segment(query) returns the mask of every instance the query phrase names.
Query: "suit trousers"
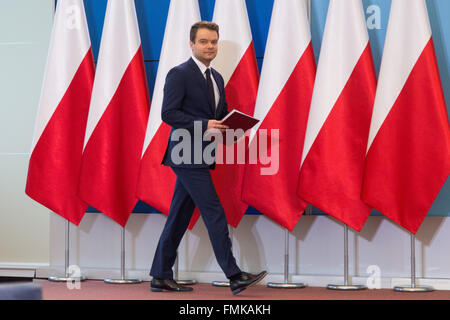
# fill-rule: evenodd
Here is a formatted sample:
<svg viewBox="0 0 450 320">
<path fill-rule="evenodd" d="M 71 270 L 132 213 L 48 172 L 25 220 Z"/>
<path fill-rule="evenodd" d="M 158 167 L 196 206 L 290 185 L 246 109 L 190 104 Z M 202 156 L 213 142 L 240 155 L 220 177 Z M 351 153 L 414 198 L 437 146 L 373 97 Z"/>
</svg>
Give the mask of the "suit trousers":
<svg viewBox="0 0 450 320">
<path fill-rule="evenodd" d="M 195 208 L 197 205 L 207 229 L 214 253 L 219 264 L 226 276 L 228 278 L 241 272 L 232 253 L 231 246 L 225 212 L 217 194 L 210 173 L 209 168 L 187 168 L 171 167 L 177 177 L 173 196 L 168 216 L 157 247 L 150 273 L 151 276 L 161 279 L 173 279 L 173 275 L 172 268 L 175 261 L 179 244 L 188 226 Z"/>
</svg>

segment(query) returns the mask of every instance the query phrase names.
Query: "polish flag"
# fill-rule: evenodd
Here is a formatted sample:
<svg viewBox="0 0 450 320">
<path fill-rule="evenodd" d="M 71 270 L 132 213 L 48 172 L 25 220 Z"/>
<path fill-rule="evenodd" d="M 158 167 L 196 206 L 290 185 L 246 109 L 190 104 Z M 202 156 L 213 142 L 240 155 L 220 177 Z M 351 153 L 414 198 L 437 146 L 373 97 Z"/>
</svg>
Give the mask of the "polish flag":
<svg viewBox="0 0 450 320">
<path fill-rule="evenodd" d="M 416 233 L 450 172 L 450 129 L 439 72 L 437 64 L 425 0 L 392 0 L 390 15 L 372 120 L 370 129 L 362 198 L 367 203 L 412 233 Z"/>
<path fill-rule="evenodd" d="M 201 20 L 200 16 L 200 12 L 197 0 L 171 0 L 167 20 L 152 100 L 152 107 L 150 111 L 148 124 L 146 132 L 137 189 L 137 197 L 164 214 L 168 215 L 176 179 L 174 172 L 168 167 L 161 164 L 170 134 L 171 127 L 162 121 L 161 114 L 163 95 L 163 90 L 167 73 L 172 68 L 182 63 L 191 57 L 192 52 L 189 46 L 190 33 L 190 29 L 193 24 Z"/>
<path fill-rule="evenodd" d="M 235 109 L 253 116 L 258 88 L 259 76 L 255 53 L 245 0 L 216 0 L 213 17 L 213 21 L 219 25 L 219 42 L 218 53 L 211 66 L 224 77 L 225 93 L 229 111 Z M 249 141 L 243 138 L 237 143 L 228 146 L 224 145 L 217 147 L 216 159 L 222 159 L 223 163 L 217 163 L 215 169 L 211 173 L 212 179 L 219 198 L 224 208 L 228 224 L 236 228 L 249 206 L 241 200 L 242 187 L 245 165 L 245 161 L 238 161 L 239 157 L 238 152 L 244 152 Z M 198 209 L 196 209 L 190 227 L 199 215 Z M 227 157 L 234 161 L 226 161 Z"/>
<path fill-rule="evenodd" d="M 251 132 L 251 150 L 257 150 L 257 145 L 261 146 L 261 140 L 266 140 L 268 152 L 272 157 L 272 163 L 267 165 L 259 156 L 256 164 L 249 163 L 246 167 L 242 196 L 243 200 L 287 229 L 292 230 L 308 204 L 297 197 L 296 191 L 300 167 L 301 156 L 313 89 L 316 68 L 307 11 L 307 0 L 275 0 L 272 13 L 254 116 L 262 121 Z M 271 134 L 273 129 L 279 130 L 278 136 Z M 260 151 L 265 152 L 260 146 Z"/>
<path fill-rule="evenodd" d="M 80 223 L 88 205 L 79 198 L 77 194 L 80 168 L 84 137 L 94 77 L 94 64 L 84 7 L 82 0 L 59 0 L 56 10 L 50 44 L 49 52 L 32 145 L 26 188 L 26 194 L 35 200 L 76 225 Z"/>
<path fill-rule="evenodd" d="M 372 209 L 361 200 L 361 193 L 368 136 L 376 88 L 376 79 L 363 8 L 361 0 L 331 0 L 329 6 L 320 55 L 302 157 L 302 165 L 299 179 L 298 194 L 302 199 L 341 221 L 355 230 L 360 231 Z"/>
<path fill-rule="evenodd" d="M 137 201 L 136 189 L 139 167 L 150 105 L 138 25 L 135 8 L 134 1 L 124 0 L 113 0 L 108 2 L 102 36 L 85 138 L 79 192 L 82 199 L 117 222 L 124 227 Z"/>
</svg>

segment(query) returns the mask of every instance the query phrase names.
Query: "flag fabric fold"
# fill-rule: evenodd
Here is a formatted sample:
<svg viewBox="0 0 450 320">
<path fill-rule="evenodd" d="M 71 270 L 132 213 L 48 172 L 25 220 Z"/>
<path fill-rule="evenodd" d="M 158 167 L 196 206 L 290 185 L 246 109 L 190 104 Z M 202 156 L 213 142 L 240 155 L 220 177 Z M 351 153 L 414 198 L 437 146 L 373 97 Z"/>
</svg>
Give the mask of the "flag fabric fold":
<svg viewBox="0 0 450 320">
<path fill-rule="evenodd" d="M 211 66 L 218 71 L 224 78 L 225 92 L 229 113 L 233 108 L 249 115 L 253 115 L 258 88 L 259 76 L 255 53 L 245 0 L 216 0 L 212 20 L 219 25 L 219 44 L 218 53 Z M 215 169 L 210 172 L 217 193 L 224 208 L 228 224 L 234 227 L 238 226 L 248 207 L 246 203 L 241 200 L 242 187 L 245 164 L 240 159 L 239 152 L 245 152 L 249 140 L 241 139 L 238 143 L 231 145 L 219 145 L 216 154 L 216 159 L 222 159 L 216 163 Z M 196 208 L 189 228 L 191 228 L 199 216 L 199 212 Z"/>
<path fill-rule="evenodd" d="M 31 151 L 26 188 L 26 194 L 35 200 L 76 225 L 79 224 L 88 206 L 78 195 L 78 183 L 85 132 L 94 77 L 94 63 L 83 2 L 82 0 L 60 0 L 57 5 L 46 68 L 37 117 Z"/>
<path fill-rule="evenodd" d="M 275 0 L 272 13 L 254 116 L 261 120 L 251 132 L 251 138 L 250 145 L 253 150 L 258 150 L 257 162 L 246 165 L 241 199 L 287 229 L 292 230 L 295 226 L 307 205 L 305 201 L 300 200 L 296 193 L 302 151 L 316 70 L 307 11 L 307 3 L 303 0 Z M 277 163 L 265 164 L 260 157 L 261 152 L 272 155 L 272 161 Z M 262 139 L 266 139 L 267 150 L 260 149 Z M 270 134 L 272 129 L 279 130 L 278 136 Z M 274 166 L 273 172 L 264 173 L 270 166 Z M 272 142 L 278 149 L 272 148 Z"/>
<path fill-rule="evenodd" d="M 137 197 L 164 214 L 168 215 L 175 185 L 176 177 L 173 171 L 168 167 L 161 164 L 170 134 L 170 126 L 163 122 L 161 118 L 161 113 L 163 97 L 163 90 L 166 76 L 169 70 L 174 67 L 185 61 L 190 57 L 192 53 L 189 46 L 189 41 L 190 27 L 201 19 L 197 0 L 171 0 L 167 19 L 156 79 L 152 99 L 152 107 L 150 111 L 146 132 L 137 188 Z"/>
<path fill-rule="evenodd" d="M 372 209 L 361 200 L 361 193 L 364 169 L 364 162 L 376 88 L 376 79 L 364 13 L 361 0 L 331 0 L 329 5 L 319 61 L 305 138 L 298 188 L 298 197 L 360 232 Z"/>
<path fill-rule="evenodd" d="M 140 37 L 134 1 L 122 0 L 108 1 L 102 36 L 85 137 L 79 189 L 80 197 L 90 205 L 105 214 L 124 227 L 137 201 L 136 189 L 139 167 L 150 105 Z"/>
<path fill-rule="evenodd" d="M 425 0 L 392 0 L 390 15 L 369 136 L 366 160 L 362 198 L 366 203 L 379 211 L 412 233 L 416 233 L 448 176 L 450 172 L 450 132 L 448 118 Z"/>
</svg>

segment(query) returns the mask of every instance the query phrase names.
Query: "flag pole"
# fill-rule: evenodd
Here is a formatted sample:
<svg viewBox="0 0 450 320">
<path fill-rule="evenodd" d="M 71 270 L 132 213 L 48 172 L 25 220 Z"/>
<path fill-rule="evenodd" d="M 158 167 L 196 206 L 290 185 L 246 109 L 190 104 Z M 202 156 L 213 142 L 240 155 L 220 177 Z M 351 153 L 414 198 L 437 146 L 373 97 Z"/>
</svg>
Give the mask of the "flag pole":
<svg viewBox="0 0 450 320">
<path fill-rule="evenodd" d="M 65 276 L 60 277 L 58 276 L 52 276 L 48 277 L 49 282 L 50 281 L 59 282 L 82 281 L 86 280 L 86 278 L 80 275 L 77 277 L 78 276 L 71 277 L 69 274 L 69 237 L 70 225 L 69 220 L 66 219 L 65 226 Z"/>
<path fill-rule="evenodd" d="M 339 285 L 331 284 L 327 285 L 327 289 L 336 290 L 360 290 L 367 289 L 367 287 L 363 285 L 350 285 L 348 279 L 348 226 L 344 224 L 344 283 L 343 285 Z"/>
<path fill-rule="evenodd" d="M 301 283 L 289 283 L 288 281 L 289 269 L 289 231 L 286 227 L 285 232 L 285 246 L 284 277 L 284 282 L 282 283 L 278 283 L 270 282 L 266 285 L 270 288 L 284 288 L 288 289 L 297 288 L 305 288 L 306 286 L 305 284 Z"/>
<path fill-rule="evenodd" d="M 174 266 L 174 279 L 178 284 L 185 285 L 193 285 L 197 283 L 196 280 L 182 280 L 178 279 L 179 274 L 178 271 L 179 260 L 178 257 L 178 251 L 177 254 Z"/>
<path fill-rule="evenodd" d="M 122 227 L 121 232 L 121 278 L 119 279 L 109 279 L 111 278 L 104 279 L 105 284 L 106 283 L 115 284 L 130 284 L 139 283 L 143 281 L 139 279 L 126 279 L 125 276 L 125 227 Z"/>
<path fill-rule="evenodd" d="M 84 281 L 86 278 L 79 275 L 79 277 L 71 277 L 69 274 L 69 231 L 70 229 L 69 220 L 66 219 L 65 234 L 65 276 L 61 277 L 57 276 L 51 276 L 47 279 L 50 281 L 60 282 L 71 281 Z M 55 0 L 53 2 L 53 13 L 54 15 L 56 11 L 57 1 Z"/>
<path fill-rule="evenodd" d="M 311 25 L 311 0 L 307 0 L 307 10 L 309 22 Z"/>
<path fill-rule="evenodd" d="M 396 286 L 394 287 L 394 291 L 403 292 L 429 292 L 434 290 L 433 287 L 429 286 L 416 286 L 415 265 L 415 235 L 412 233 L 410 233 L 411 241 L 411 286 Z"/>
<path fill-rule="evenodd" d="M 229 281 L 227 280 L 223 281 L 213 281 L 212 284 L 213 286 L 222 287 L 229 287 L 230 285 Z M 229 234 L 231 240 L 233 237 L 233 228 L 230 224 L 229 227 Z"/>
</svg>

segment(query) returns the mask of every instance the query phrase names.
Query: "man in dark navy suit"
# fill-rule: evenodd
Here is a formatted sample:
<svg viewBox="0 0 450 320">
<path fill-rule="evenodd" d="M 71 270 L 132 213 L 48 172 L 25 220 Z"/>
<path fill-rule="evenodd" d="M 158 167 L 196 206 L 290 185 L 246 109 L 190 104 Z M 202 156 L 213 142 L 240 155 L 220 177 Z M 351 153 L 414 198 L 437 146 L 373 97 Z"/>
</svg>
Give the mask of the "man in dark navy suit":
<svg viewBox="0 0 450 320">
<path fill-rule="evenodd" d="M 224 80 L 218 72 L 210 67 L 210 62 L 217 56 L 219 33 L 219 28 L 216 23 L 201 21 L 191 26 L 190 45 L 193 53 L 190 59 L 169 71 L 166 78 L 162 108 L 162 120 L 172 127 L 168 144 L 162 163 L 171 167 L 177 177 L 169 214 L 158 244 L 150 273 L 152 277 L 151 291 L 192 291 L 191 287 L 181 286 L 174 281 L 172 269 L 175 260 L 178 246 L 187 228 L 196 205 L 198 207 L 206 226 L 217 261 L 230 282 L 231 293 L 236 294 L 259 281 L 268 273 L 264 271 L 256 275 L 240 271 L 232 252 L 225 213 L 215 189 L 209 170 L 214 168 L 214 151 L 210 157 L 205 157 L 215 142 L 205 140 L 204 135 L 207 130 L 226 130 L 221 120 L 228 112 L 224 88 Z"/>
</svg>

